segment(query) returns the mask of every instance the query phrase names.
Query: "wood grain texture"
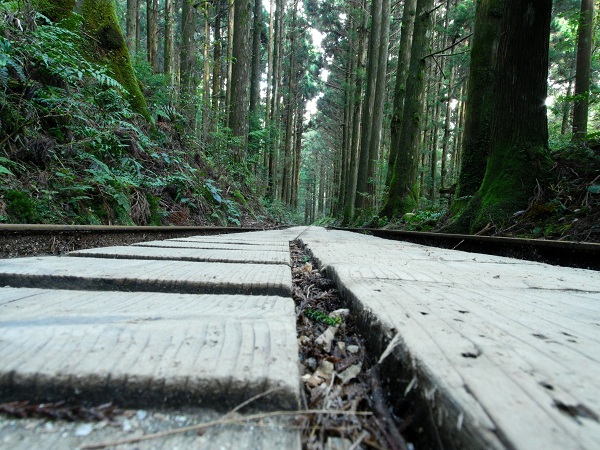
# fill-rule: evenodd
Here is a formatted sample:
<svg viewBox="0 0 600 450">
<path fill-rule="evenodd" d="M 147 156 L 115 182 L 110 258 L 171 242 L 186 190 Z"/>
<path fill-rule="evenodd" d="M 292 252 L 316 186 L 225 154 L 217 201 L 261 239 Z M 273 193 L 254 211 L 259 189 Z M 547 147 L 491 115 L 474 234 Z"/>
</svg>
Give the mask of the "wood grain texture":
<svg viewBox="0 0 600 450">
<path fill-rule="evenodd" d="M 411 388 L 418 386 L 444 435 L 452 438 L 454 445 L 476 448 L 561 449 L 568 448 L 591 449 L 600 441 L 600 388 L 596 374 L 600 372 L 600 273 L 586 270 L 565 268 L 484 255 L 469 254 L 402 243 L 391 246 L 378 238 L 312 228 L 300 238 L 323 265 L 371 332 L 370 340 L 398 341 L 392 357 L 406 366 L 408 360 L 413 379 Z"/>
<path fill-rule="evenodd" d="M 133 259 L 169 260 L 182 261 L 239 263 L 280 264 L 290 265 L 289 251 L 261 251 L 260 247 L 255 250 L 236 251 L 216 249 L 174 248 L 154 246 L 115 246 L 93 249 L 89 249 L 70 252 L 68 256 L 80 257 L 103 258 Z"/>
<path fill-rule="evenodd" d="M 2 286 L 112 291 L 132 291 L 190 293 L 206 293 L 289 296 L 291 291 L 291 278 L 289 266 L 284 265 L 268 264 L 218 263 L 196 262 L 89 258 L 54 257 L 37 257 L 0 260 L 0 282 Z"/>
<path fill-rule="evenodd" d="M 251 296 L 222 296 L 74 291 L 4 288 L 0 290 L 0 390 L 4 396 L 34 391 L 43 385 L 45 391 L 58 395 L 106 398 L 119 398 L 122 402 L 139 404 L 174 403 L 183 400 L 188 404 L 210 404 L 219 408 L 230 407 L 269 388 L 281 387 L 283 391 L 264 400 L 265 405 L 278 408 L 288 408 L 297 406 L 298 391 L 297 346 L 295 335 L 294 306 L 291 298 Z"/>
</svg>

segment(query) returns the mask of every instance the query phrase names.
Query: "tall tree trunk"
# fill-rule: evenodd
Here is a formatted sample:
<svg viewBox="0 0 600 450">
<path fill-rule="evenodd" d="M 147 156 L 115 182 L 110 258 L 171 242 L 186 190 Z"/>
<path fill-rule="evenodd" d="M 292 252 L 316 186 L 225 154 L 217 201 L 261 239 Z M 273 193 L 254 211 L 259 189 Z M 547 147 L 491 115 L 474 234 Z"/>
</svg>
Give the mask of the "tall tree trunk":
<svg viewBox="0 0 600 450">
<path fill-rule="evenodd" d="M 253 19 L 252 42 L 252 58 L 250 86 L 250 117 L 258 122 L 258 117 L 257 117 L 260 98 L 261 59 L 261 33 L 263 21 L 262 18 L 262 0 L 254 0 L 253 5 Z"/>
<path fill-rule="evenodd" d="M 230 117 L 231 119 L 232 91 L 233 77 L 232 73 L 233 69 L 233 44 L 235 24 L 235 0 L 229 0 L 228 17 L 228 36 L 227 59 L 227 81 L 226 104 L 226 118 L 227 116 L 226 124 L 228 128 L 231 128 Z"/>
<path fill-rule="evenodd" d="M 222 46 L 221 39 L 221 19 L 227 7 L 227 0 L 216 0 L 216 6 L 217 4 L 214 26 L 213 68 L 212 83 L 212 105 L 213 111 L 218 112 L 219 108 L 219 102 L 221 83 L 220 71 L 221 67 L 221 50 Z"/>
<path fill-rule="evenodd" d="M 383 119 L 385 102 L 387 97 L 387 64 L 389 56 L 390 3 L 390 0 L 382 0 L 382 16 L 380 26 L 380 40 L 378 44 L 378 59 L 375 90 L 372 122 L 370 131 L 368 167 L 367 172 L 369 182 L 367 186 L 369 197 L 364 197 L 367 202 L 367 206 L 373 208 L 375 205 L 376 195 L 376 166 L 381 148 L 381 139 Z"/>
<path fill-rule="evenodd" d="M 164 63 L 163 68 L 164 72 L 169 78 L 172 84 L 173 82 L 174 52 L 174 0 L 165 0 L 165 28 L 164 51 Z"/>
<path fill-rule="evenodd" d="M 492 118 L 490 138 L 490 149 L 485 175 L 480 188 L 463 214 L 470 226 L 468 231 L 475 232 L 489 224 L 500 227 L 509 221 L 515 212 L 525 208 L 534 192 L 538 178 L 545 173 L 548 148 L 548 127 L 545 102 L 547 94 L 548 56 L 552 3 L 535 0 L 524 0 L 517 2 L 505 2 L 500 42 L 498 53 L 496 89 L 492 104 Z"/>
<path fill-rule="evenodd" d="M 346 193 L 344 208 L 343 224 L 349 224 L 354 216 L 354 209 L 358 180 L 358 170 L 361 135 L 361 127 L 363 111 L 363 104 L 364 79 L 360 74 L 356 80 L 356 87 L 355 91 L 352 124 L 353 122 L 349 167 L 349 174 L 347 178 Z M 359 24 L 357 32 L 358 34 L 357 73 L 361 74 L 364 73 L 366 57 L 367 23 L 366 4 L 366 0 L 362 0 L 362 16 L 357 21 Z"/>
<path fill-rule="evenodd" d="M 570 98 L 572 94 L 573 84 L 572 74 L 570 74 L 566 95 L 566 99 L 563 103 L 562 119 L 561 126 L 561 135 L 565 135 L 567 133 L 569 126 L 569 121 L 571 109 L 571 105 Z"/>
<path fill-rule="evenodd" d="M 371 25 L 369 37 L 368 63 L 367 72 L 367 85 L 365 99 L 364 112 L 362 118 L 362 125 L 359 162 L 358 167 L 357 190 L 355 200 L 356 215 L 368 206 L 369 161 L 370 155 L 370 143 L 373 136 L 372 131 L 378 73 L 379 55 L 379 49 L 381 37 L 382 11 L 382 1 L 373 1 L 371 7 Z"/>
<path fill-rule="evenodd" d="M 293 181 L 292 192 L 292 206 L 295 210 L 298 206 L 298 198 L 299 180 L 301 160 L 302 141 L 304 129 L 303 122 L 304 113 L 305 111 L 306 101 L 302 100 L 299 98 L 297 103 L 298 105 L 296 115 L 295 146 L 294 157 L 295 157 Z M 297 95 L 301 98 L 300 94 Z"/>
<path fill-rule="evenodd" d="M 204 31 L 203 54 L 203 61 L 202 112 L 202 137 L 205 142 L 209 142 L 209 137 L 211 125 L 210 111 L 211 105 L 211 100 L 210 96 L 211 92 L 211 76 L 210 59 L 211 37 L 210 17 L 211 11 L 211 5 L 207 2 L 204 6 Z"/>
<path fill-rule="evenodd" d="M 268 38 L 267 61 L 267 79 L 266 88 L 265 111 L 265 126 L 269 137 L 268 137 L 264 154 L 263 163 L 267 178 L 266 182 L 267 190 L 266 195 L 270 195 L 271 178 L 273 175 L 271 172 L 271 164 L 273 148 L 271 136 L 271 99 L 272 87 L 273 65 L 273 51 L 275 4 L 274 0 L 270 0 Z"/>
<path fill-rule="evenodd" d="M 594 0 L 582 0 L 581 5 L 581 11 L 579 19 L 577 57 L 576 63 L 575 86 L 574 94 L 576 99 L 573 109 L 573 138 L 577 140 L 582 139 L 586 136 L 587 132 L 589 102 L 590 80 L 590 73 L 593 38 L 594 4 Z"/>
<path fill-rule="evenodd" d="M 139 7 L 139 3 L 138 0 L 127 0 L 126 30 L 126 34 L 127 44 L 130 54 L 136 53 L 137 49 L 137 19 Z"/>
<path fill-rule="evenodd" d="M 283 199 L 285 203 L 289 205 L 289 201 L 291 196 L 291 169 L 292 148 L 294 128 L 294 119 L 296 108 L 296 96 L 295 94 L 297 82 L 296 75 L 297 70 L 296 65 L 296 34 L 298 4 L 298 0 L 294 0 L 292 16 L 292 29 L 290 35 L 290 46 L 291 52 L 288 79 L 288 90 L 286 114 L 286 127 L 284 147 L 283 175 L 282 179 L 283 183 Z"/>
<path fill-rule="evenodd" d="M 502 34 L 502 16 L 504 8 L 505 0 L 480 0 L 477 7 L 471 51 L 471 62 L 465 113 L 465 126 L 461 154 L 461 167 L 454 199 L 451 210 L 453 215 L 459 215 L 465 208 L 469 200 L 479 189 L 485 173 L 490 142 L 492 107 L 498 94 L 495 86 L 497 70 L 498 47 Z"/>
<path fill-rule="evenodd" d="M 155 72 L 159 72 L 158 57 L 158 0 L 147 0 L 147 46 L 148 60 Z"/>
<path fill-rule="evenodd" d="M 410 53 L 416 13 L 416 0 L 405 0 L 403 11 L 401 30 L 396 78 L 394 93 L 394 99 L 391 123 L 391 141 L 388 162 L 388 169 L 386 181 L 386 186 L 390 186 L 394 165 L 396 161 L 399 148 L 401 122 L 403 115 L 404 100 L 406 93 L 406 81 L 407 73 L 410 61 Z"/>
<path fill-rule="evenodd" d="M 195 98 L 198 83 L 196 65 L 196 45 L 195 41 L 196 11 L 192 6 L 190 0 L 183 0 L 182 5 L 182 40 L 180 58 L 181 100 L 188 125 L 188 132 L 195 133 L 196 127 L 196 110 L 197 110 Z"/>
<path fill-rule="evenodd" d="M 418 182 L 417 177 L 419 165 L 419 154 L 418 149 L 422 110 L 422 103 L 421 99 L 424 87 L 424 77 L 426 65 L 425 57 L 428 53 L 428 37 L 432 24 L 432 12 L 433 0 L 417 0 L 417 14 L 414 29 L 410 63 L 407 79 L 406 94 L 404 103 L 403 116 L 396 162 L 387 199 L 379 215 L 391 218 L 400 217 L 404 214 L 413 210 L 418 204 Z"/>
<path fill-rule="evenodd" d="M 245 164 L 247 154 L 249 123 L 248 119 L 249 101 L 250 63 L 251 58 L 250 45 L 250 32 L 252 4 L 250 0 L 234 0 L 234 26 L 232 59 L 233 59 L 231 91 L 230 117 L 229 122 L 233 135 L 238 141 L 234 146 L 234 159 L 239 163 Z"/>
<path fill-rule="evenodd" d="M 269 167 L 269 192 L 271 198 L 277 198 L 280 192 L 278 188 L 279 184 L 278 176 L 279 154 L 279 124 L 278 122 L 281 79 L 283 44 L 283 15 L 285 0 L 276 0 L 273 51 L 273 62 L 271 124 L 270 136 L 271 156 Z"/>
</svg>

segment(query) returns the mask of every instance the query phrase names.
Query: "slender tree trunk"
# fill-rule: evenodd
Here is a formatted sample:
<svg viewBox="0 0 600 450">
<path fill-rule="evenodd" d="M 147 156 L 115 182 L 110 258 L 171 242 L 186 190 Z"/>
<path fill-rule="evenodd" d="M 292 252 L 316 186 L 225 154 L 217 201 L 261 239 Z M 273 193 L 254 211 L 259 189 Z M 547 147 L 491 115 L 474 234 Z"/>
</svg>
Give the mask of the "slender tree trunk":
<svg viewBox="0 0 600 450">
<path fill-rule="evenodd" d="M 271 114 L 271 128 L 270 133 L 271 139 L 271 157 L 269 167 L 269 190 L 271 198 L 276 198 L 280 195 L 278 174 L 279 158 L 279 125 L 278 121 L 279 115 L 279 108 L 281 77 L 283 42 L 283 22 L 284 0 L 276 0 L 275 7 L 275 17 L 273 51 L 272 103 Z"/>
<path fill-rule="evenodd" d="M 210 20 L 211 8 L 210 3 L 207 2 L 204 7 L 204 31 L 203 54 L 203 65 L 202 108 L 202 137 L 205 142 L 209 142 L 209 134 L 211 126 L 210 112 L 211 102 L 210 93 L 211 95 L 211 90 L 210 75 L 211 77 L 210 60 L 211 34 Z"/>
<path fill-rule="evenodd" d="M 221 39 L 221 19 L 227 7 L 227 0 L 216 0 L 216 5 L 217 5 L 215 17 L 214 28 L 213 63 L 212 86 L 212 109 L 216 114 L 219 110 L 219 103 L 221 83 L 221 78 L 220 74 L 221 70 L 221 50 L 222 46 Z"/>
<path fill-rule="evenodd" d="M 233 44 L 235 24 L 235 0 L 229 0 L 228 17 L 228 36 L 227 59 L 227 88 L 226 97 L 227 119 L 226 123 L 228 128 L 231 128 L 230 117 L 231 119 L 232 94 L 233 74 L 232 76 L 233 64 Z"/>
<path fill-rule="evenodd" d="M 352 145 L 350 153 L 349 172 L 347 179 L 346 193 L 343 222 L 345 224 L 349 224 L 354 216 L 354 208 L 358 181 L 358 166 L 361 136 L 362 131 L 361 129 L 363 110 L 363 104 L 364 79 L 360 74 L 356 80 L 356 87 L 354 99 L 353 121 L 352 138 L 351 139 Z M 357 72 L 361 74 L 364 73 L 366 58 L 367 25 L 366 0 L 362 0 L 362 16 L 358 21 L 359 25 L 358 30 L 358 49 Z"/>
<path fill-rule="evenodd" d="M 298 198 L 299 180 L 301 160 L 302 141 L 304 128 L 303 123 L 303 119 L 306 102 L 299 99 L 298 102 L 298 107 L 296 115 L 295 148 L 294 154 L 295 158 L 292 192 L 292 206 L 295 210 L 298 206 Z"/>
<path fill-rule="evenodd" d="M 126 34 L 127 44 L 130 54 L 134 54 L 137 50 L 137 18 L 138 14 L 139 6 L 138 0 L 127 0 L 126 30 Z"/>
<path fill-rule="evenodd" d="M 358 167 L 357 190 L 355 200 L 355 206 L 357 214 L 368 206 L 369 161 L 370 155 L 370 145 L 373 135 L 372 130 L 375 105 L 375 99 L 378 75 L 379 53 L 379 47 L 381 43 L 382 5 L 382 1 L 373 1 L 371 7 L 371 27 L 369 37 L 368 64 L 367 71 L 367 85 L 365 99 L 365 109 L 362 119 L 362 125 L 360 149 L 360 155 Z"/>
<path fill-rule="evenodd" d="M 182 5 L 182 40 L 180 58 L 181 98 L 183 108 L 188 124 L 188 132 L 195 133 L 196 127 L 196 112 L 197 108 L 194 100 L 198 84 L 196 65 L 196 45 L 194 37 L 195 33 L 196 15 L 195 9 L 188 0 L 183 0 Z"/>
<path fill-rule="evenodd" d="M 164 51 L 164 67 L 163 65 L 164 72 L 169 78 L 172 85 L 173 81 L 174 48 L 174 0 L 165 0 L 165 28 Z"/>
<path fill-rule="evenodd" d="M 378 53 L 378 57 L 379 61 L 377 65 L 376 84 L 374 96 L 374 104 L 371 128 L 371 136 L 369 140 L 368 177 L 369 182 L 367 186 L 369 197 L 366 197 L 368 207 L 374 208 L 376 200 L 376 165 L 378 160 L 382 141 L 381 139 L 385 101 L 387 96 L 387 64 L 389 57 L 390 2 L 390 0 L 382 0 L 382 16 L 380 26 L 380 39 Z"/>
<path fill-rule="evenodd" d="M 572 72 L 569 78 L 567 90 L 566 95 L 567 100 L 563 101 L 562 121 L 561 126 L 561 135 L 565 135 L 567 133 L 569 126 L 569 121 L 571 109 L 571 105 L 570 98 L 572 94 L 573 85 Z"/>
<path fill-rule="evenodd" d="M 296 75 L 297 70 L 296 65 L 296 51 L 295 47 L 297 36 L 296 30 L 297 22 L 298 0 L 295 0 L 292 13 L 292 28 L 290 38 L 290 47 L 291 51 L 289 72 L 288 79 L 288 92 L 286 130 L 284 148 L 283 185 L 283 198 L 286 204 L 290 205 L 291 189 L 291 174 L 290 169 L 292 166 L 291 162 L 292 154 L 292 149 L 294 126 L 294 113 L 297 109 L 296 104 L 296 96 L 295 94 L 297 82 Z"/>
<path fill-rule="evenodd" d="M 158 57 L 158 0 L 147 0 L 147 46 L 148 60 L 155 72 L 159 72 Z"/>
<path fill-rule="evenodd" d="M 429 39 L 427 37 L 432 25 L 432 12 L 433 0 L 417 0 L 417 14 L 414 29 L 410 63 L 407 79 L 406 94 L 403 115 L 398 153 L 387 199 L 380 214 L 381 217 L 397 218 L 408 212 L 412 211 L 418 204 L 418 182 L 417 177 L 419 166 L 418 146 L 422 112 L 422 103 L 421 99 L 424 87 L 424 78 Z"/>
<path fill-rule="evenodd" d="M 399 146 L 401 122 L 403 115 L 404 100 L 406 93 L 406 81 L 407 73 L 410 61 L 410 53 L 416 13 L 416 0 L 405 0 L 403 12 L 396 79 L 394 94 L 394 99 L 391 123 L 391 141 L 388 162 L 388 169 L 386 181 L 386 186 L 389 187 L 393 172 Z"/>
<path fill-rule="evenodd" d="M 262 0 L 254 0 L 253 5 L 253 20 L 252 43 L 252 56 L 250 96 L 250 116 L 258 123 L 258 117 L 257 117 L 260 98 L 261 59 L 261 31 L 263 22 L 262 17 Z"/>
<path fill-rule="evenodd" d="M 581 11 L 579 19 L 577 57 L 576 63 L 575 86 L 574 94 L 576 99 L 573 109 L 573 138 L 577 140 L 585 138 L 587 132 L 589 101 L 591 60 L 593 41 L 594 0 L 582 0 L 581 5 Z"/>
<path fill-rule="evenodd" d="M 250 37 L 251 13 L 252 9 L 251 0 L 235 0 L 234 15 L 233 55 L 233 60 L 231 92 L 230 117 L 229 121 L 233 136 L 240 141 L 234 145 L 234 159 L 239 163 L 245 163 L 247 155 L 249 123 L 248 119 L 249 103 L 250 65 L 251 58 Z"/>
<path fill-rule="evenodd" d="M 268 38 L 267 61 L 267 79 L 266 88 L 265 111 L 265 126 L 269 137 L 266 144 L 263 162 L 266 173 L 267 180 L 266 184 L 267 188 L 267 196 L 271 195 L 270 194 L 269 186 L 271 186 L 271 180 L 272 174 L 270 170 L 270 164 L 272 157 L 272 153 L 273 149 L 271 135 L 271 98 L 272 86 L 271 82 L 273 74 L 273 59 L 274 19 L 275 14 L 274 10 L 275 4 L 274 0 L 270 0 Z"/>
</svg>

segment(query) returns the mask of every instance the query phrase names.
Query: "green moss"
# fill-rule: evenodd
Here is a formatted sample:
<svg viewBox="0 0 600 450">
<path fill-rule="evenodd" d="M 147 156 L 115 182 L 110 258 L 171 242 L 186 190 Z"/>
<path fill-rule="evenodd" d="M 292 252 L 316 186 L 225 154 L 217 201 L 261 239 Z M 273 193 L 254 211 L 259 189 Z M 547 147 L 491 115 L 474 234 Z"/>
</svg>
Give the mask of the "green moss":
<svg viewBox="0 0 600 450">
<path fill-rule="evenodd" d="M 47 17 L 53 22 L 59 22 L 69 17 L 72 13 L 76 3 L 76 0 L 37 0 L 33 2 L 33 7 L 39 12 Z"/>
<path fill-rule="evenodd" d="M 84 27 L 87 33 L 93 37 L 96 43 L 95 59 L 99 62 L 107 64 L 111 70 L 115 78 L 126 90 L 128 94 L 128 100 L 135 111 L 151 121 L 146 102 L 131 64 L 129 52 L 121 30 L 119 26 L 113 0 L 84 0 L 82 7 L 82 13 L 84 20 Z"/>
</svg>

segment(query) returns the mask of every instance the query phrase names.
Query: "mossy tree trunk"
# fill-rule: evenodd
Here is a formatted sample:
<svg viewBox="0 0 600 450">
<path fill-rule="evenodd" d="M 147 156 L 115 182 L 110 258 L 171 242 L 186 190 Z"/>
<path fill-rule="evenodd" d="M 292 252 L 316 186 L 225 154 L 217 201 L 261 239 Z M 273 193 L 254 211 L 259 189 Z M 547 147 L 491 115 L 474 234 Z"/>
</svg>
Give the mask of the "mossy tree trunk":
<svg viewBox="0 0 600 450">
<path fill-rule="evenodd" d="M 594 0 L 582 0 L 579 21 L 575 84 L 575 90 L 574 94 L 576 99 L 573 110 L 573 138 L 577 140 L 583 139 L 587 133 L 589 101 L 590 85 L 590 74 L 593 40 L 594 10 Z"/>
<path fill-rule="evenodd" d="M 477 5 L 473 39 L 471 50 L 471 60 L 465 114 L 465 124 L 464 139 L 462 145 L 461 166 L 454 200 L 451 207 L 451 213 L 453 217 L 452 224 L 448 227 L 448 231 L 468 231 L 468 223 L 463 216 L 461 221 L 455 220 L 460 218 L 469 201 L 478 190 L 485 174 L 490 141 L 492 111 L 494 102 L 496 84 L 498 47 L 501 35 L 502 18 L 505 0 L 478 0 Z"/>
<path fill-rule="evenodd" d="M 406 84 L 407 72 L 409 67 L 411 46 L 416 12 L 416 0 L 406 0 L 404 3 L 401 30 L 396 77 L 394 92 L 393 109 L 391 121 L 391 142 L 388 163 L 388 170 L 386 182 L 386 186 L 390 186 L 393 171 L 393 167 L 396 161 L 400 136 L 401 120 L 403 113 L 404 100 L 406 92 Z"/>
<path fill-rule="evenodd" d="M 129 101 L 134 111 L 140 114 L 150 121 L 150 115 L 148 111 L 146 102 L 131 64 L 129 52 L 116 14 L 115 5 L 112 0 L 84 0 L 81 7 L 81 11 L 84 22 L 84 31 L 91 37 L 90 42 L 95 46 L 93 58 L 99 63 L 107 65 L 115 78 L 124 88 L 127 92 Z M 63 3 L 56 0 L 55 3 Z"/>
<path fill-rule="evenodd" d="M 75 0 L 36 0 L 31 4 L 36 10 L 54 22 L 58 22 L 70 16 L 75 6 L 76 2 Z"/>
<path fill-rule="evenodd" d="M 517 210 L 526 208 L 539 180 L 545 173 L 548 148 L 548 128 L 545 101 L 547 94 L 548 54 L 552 2 L 542 2 L 535 0 L 523 0 L 518 2 L 505 2 L 498 55 L 496 88 L 493 100 L 489 152 L 485 175 L 481 185 L 463 213 L 470 232 L 476 232 L 489 224 L 502 228 Z"/>
<path fill-rule="evenodd" d="M 252 12 L 252 2 L 248 0 L 234 0 L 234 22 L 232 55 L 231 102 L 229 106 L 229 124 L 233 135 L 238 141 L 234 146 L 234 158 L 236 162 L 245 164 L 247 155 L 249 122 L 248 116 L 250 99 L 249 94 L 251 53 L 250 36 Z"/>
<path fill-rule="evenodd" d="M 388 196 L 380 214 L 380 217 L 397 218 L 414 209 L 418 204 L 418 183 L 417 176 L 419 164 L 419 146 L 421 122 L 421 117 L 423 112 L 422 99 L 425 81 L 426 56 L 429 52 L 429 39 L 428 35 L 432 26 L 432 14 L 433 0 L 417 0 L 417 14 L 414 27 L 410 63 L 407 80 L 401 129 L 398 145 L 396 162 L 394 166 Z"/>
</svg>

